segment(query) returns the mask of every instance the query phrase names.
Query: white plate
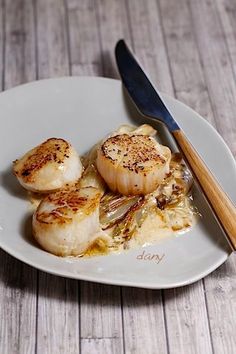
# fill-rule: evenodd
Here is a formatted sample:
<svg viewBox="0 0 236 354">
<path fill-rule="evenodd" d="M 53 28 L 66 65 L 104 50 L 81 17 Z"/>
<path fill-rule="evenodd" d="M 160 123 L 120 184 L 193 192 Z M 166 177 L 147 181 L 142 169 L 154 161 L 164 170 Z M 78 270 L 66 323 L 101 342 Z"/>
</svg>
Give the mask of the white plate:
<svg viewBox="0 0 236 354">
<path fill-rule="evenodd" d="M 129 103 L 123 92 L 120 81 L 100 78 L 78 78 L 74 77 L 39 81 L 14 88 L 0 95 L 1 124 L 0 139 L 0 175 L 1 179 L 0 192 L 0 246 L 11 255 L 26 263 L 44 271 L 62 276 L 110 284 L 133 286 L 148 288 L 169 288 L 191 283 L 210 273 L 225 261 L 230 252 L 222 232 L 205 201 L 203 196 L 196 186 L 194 190 L 195 202 L 203 216 L 191 232 L 165 240 L 153 246 L 129 251 L 119 255 L 102 256 L 86 259 L 65 259 L 54 256 L 42 250 L 31 239 L 31 215 L 28 202 L 23 191 L 11 173 L 11 162 L 32 147 L 50 137 L 63 137 L 72 143 L 82 155 L 90 146 L 123 123 L 141 124 L 144 120 Z M 236 191 L 235 187 L 236 173 L 235 162 L 229 150 L 222 139 L 208 123 L 188 107 L 174 99 L 164 96 L 164 100 L 178 122 L 234 202 L 236 201 Z M 161 137 L 173 148 L 173 143 L 164 129 L 158 125 Z"/>
</svg>

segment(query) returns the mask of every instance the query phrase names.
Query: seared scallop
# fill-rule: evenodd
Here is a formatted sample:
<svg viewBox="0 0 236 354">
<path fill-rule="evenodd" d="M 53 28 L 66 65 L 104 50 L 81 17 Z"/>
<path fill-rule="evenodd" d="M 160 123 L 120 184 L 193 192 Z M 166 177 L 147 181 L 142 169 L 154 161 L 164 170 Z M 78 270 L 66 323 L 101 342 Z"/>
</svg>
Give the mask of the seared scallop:
<svg viewBox="0 0 236 354">
<path fill-rule="evenodd" d="M 77 181 L 81 176 L 83 168 L 79 157 L 75 149 L 65 140 L 57 138 L 51 138 L 29 151 L 21 158 L 15 161 L 13 169 L 14 173 L 23 187 L 31 191 L 36 192 L 45 193 L 55 191 L 62 188 L 66 185 Z"/>
<path fill-rule="evenodd" d="M 155 190 L 169 172 L 169 165 L 171 156 L 171 152 L 169 148 L 159 144 L 155 139 L 149 136 L 137 134 L 132 135 L 128 134 L 120 134 L 109 138 L 98 148 L 96 164 L 99 172 L 112 191 L 126 195 L 132 195 L 147 194 Z"/>
<path fill-rule="evenodd" d="M 62 190 L 55 193 L 50 194 L 43 199 L 39 205 L 33 216 L 33 233 L 35 238 L 42 248 L 49 252 L 59 256 L 75 256 L 82 255 L 96 240 L 105 237 L 100 228 L 99 219 L 99 207 L 101 195 L 98 189 L 91 187 L 86 188 L 78 189 L 74 188 Z"/>
</svg>

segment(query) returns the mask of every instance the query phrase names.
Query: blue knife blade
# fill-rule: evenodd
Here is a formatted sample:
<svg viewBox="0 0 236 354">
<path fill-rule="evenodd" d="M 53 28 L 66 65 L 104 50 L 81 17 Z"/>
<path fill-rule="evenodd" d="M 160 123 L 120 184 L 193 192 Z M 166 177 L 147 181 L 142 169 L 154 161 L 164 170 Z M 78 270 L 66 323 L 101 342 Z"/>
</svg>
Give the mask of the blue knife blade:
<svg viewBox="0 0 236 354">
<path fill-rule="evenodd" d="M 163 122 L 168 128 L 170 132 L 172 132 L 180 129 L 177 123 L 167 108 L 142 69 L 127 46 L 124 40 L 119 40 L 116 46 L 115 51 L 116 59 L 121 78 L 130 96 L 141 113 L 147 116 L 154 118 Z"/>
</svg>

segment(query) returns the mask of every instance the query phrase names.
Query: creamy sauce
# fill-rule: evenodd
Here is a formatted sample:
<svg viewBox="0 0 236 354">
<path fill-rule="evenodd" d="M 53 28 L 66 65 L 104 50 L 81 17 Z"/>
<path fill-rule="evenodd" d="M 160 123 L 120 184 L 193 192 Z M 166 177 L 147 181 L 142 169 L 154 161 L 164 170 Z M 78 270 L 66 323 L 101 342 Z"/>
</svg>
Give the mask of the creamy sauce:
<svg viewBox="0 0 236 354">
<path fill-rule="evenodd" d="M 88 257 L 100 255 L 105 255 L 109 253 L 109 244 L 106 240 L 102 238 L 99 238 L 91 244 L 83 256 L 87 256 Z"/>
<path fill-rule="evenodd" d="M 110 245 L 107 245 L 107 249 L 111 252 L 117 252 L 119 253 L 125 250 L 138 248 L 139 247 L 145 247 L 156 243 L 164 239 L 178 236 L 189 231 L 197 221 L 199 214 L 192 209 L 189 201 L 189 197 L 186 197 L 184 201 L 185 205 L 185 209 L 181 210 L 181 212 L 174 210 L 165 210 L 164 212 L 154 211 L 147 215 L 143 222 L 141 226 L 138 227 L 131 238 L 126 240 L 126 239 L 119 235 L 113 238 L 114 226 L 111 228 L 106 230 L 107 234 L 111 239 Z M 170 216 L 172 218 L 171 223 L 169 220 Z"/>
</svg>

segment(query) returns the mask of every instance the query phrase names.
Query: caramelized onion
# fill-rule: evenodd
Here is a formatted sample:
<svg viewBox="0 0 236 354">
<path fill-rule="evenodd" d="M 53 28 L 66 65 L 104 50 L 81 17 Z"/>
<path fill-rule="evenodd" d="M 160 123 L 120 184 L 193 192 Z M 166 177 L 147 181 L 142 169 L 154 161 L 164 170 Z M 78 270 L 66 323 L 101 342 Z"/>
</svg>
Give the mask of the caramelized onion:
<svg viewBox="0 0 236 354">
<path fill-rule="evenodd" d="M 142 197 L 138 196 L 132 196 L 128 197 L 111 193 L 106 193 L 103 197 L 100 204 L 100 222 L 102 225 L 102 229 L 106 229 L 111 227 L 125 216 L 131 209 Z"/>
</svg>

